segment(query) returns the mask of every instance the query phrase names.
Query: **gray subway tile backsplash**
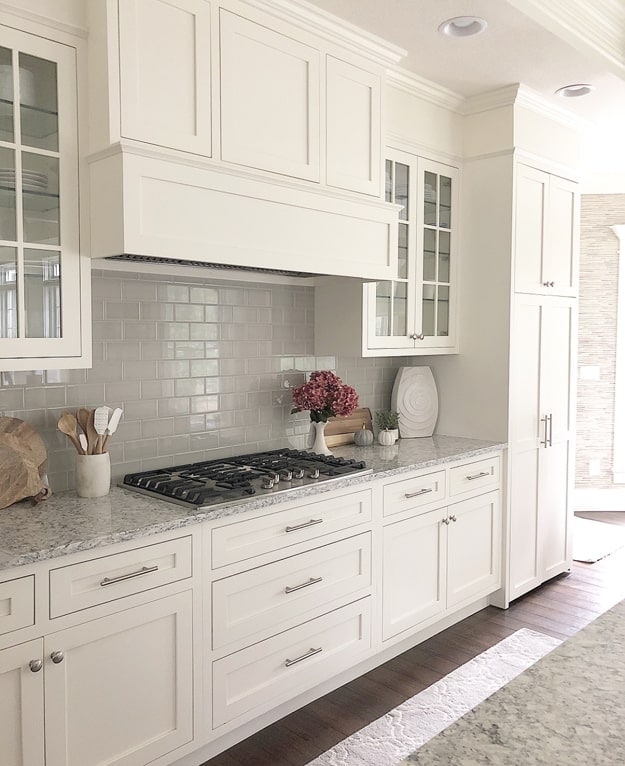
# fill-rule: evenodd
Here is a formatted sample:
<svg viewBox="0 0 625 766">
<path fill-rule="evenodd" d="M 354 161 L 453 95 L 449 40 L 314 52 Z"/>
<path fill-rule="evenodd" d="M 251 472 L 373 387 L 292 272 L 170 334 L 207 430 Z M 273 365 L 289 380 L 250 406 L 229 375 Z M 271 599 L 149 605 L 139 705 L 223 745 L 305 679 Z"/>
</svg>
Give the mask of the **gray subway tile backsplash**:
<svg viewBox="0 0 625 766">
<path fill-rule="evenodd" d="M 314 288 L 305 283 L 296 285 L 217 282 L 209 284 L 196 280 L 95 270 L 92 280 L 94 364 L 91 370 L 61 370 L 1 373 L 0 413 L 29 421 L 41 434 L 48 450 L 49 478 L 55 492 L 74 486 L 74 452 L 66 437 L 55 429 L 62 411 L 105 404 L 124 408 L 122 421 L 110 444 L 114 480 L 128 472 L 203 459 L 225 457 L 236 453 L 287 446 L 305 448 L 309 427 L 308 413 L 291 414 L 291 388 L 305 381 L 305 374 L 315 369 L 333 369 L 360 393 L 361 405 L 376 409 L 389 406 L 392 385 L 398 366 L 411 363 L 402 358 L 314 357 Z"/>
</svg>

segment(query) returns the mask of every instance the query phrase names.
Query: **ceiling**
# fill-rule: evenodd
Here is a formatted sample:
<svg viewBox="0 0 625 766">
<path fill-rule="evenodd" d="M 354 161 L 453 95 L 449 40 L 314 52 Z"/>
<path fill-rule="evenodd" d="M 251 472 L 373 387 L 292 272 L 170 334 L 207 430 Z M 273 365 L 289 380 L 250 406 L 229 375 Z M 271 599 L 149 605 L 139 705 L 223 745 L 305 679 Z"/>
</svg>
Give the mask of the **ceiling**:
<svg viewBox="0 0 625 766">
<path fill-rule="evenodd" d="M 600 144 L 603 152 L 612 138 L 617 142 L 616 151 L 622 158 L 625 174 L 625 149 L 620 147 L 625 130 L 625 79 L 618 76 L 607 60 L 584 44 L 583 36 L 570 43 L 518 9 L 519 0 L 312 0 L 313 4 L 405 49 L 407 53 L 400 66 L 464 96 L 471 96 L 516 83 L 528 86 L 559 107 L 564 108 L 587 122 L 588 145 L 591 153 Z M 480 35 L 468 38 L 451 38 L 440 35 L 437 30 L 440 23 L 450 18 L 464 15 L 480 16 L 488 20 L 488 28 Z M 595 84 L 596 90 L 584 98 L 562 99 L 553 92 L 562 86 L 578 82 Z M 609 163 L 614 170 L 614 152 Z"/>
</svg>

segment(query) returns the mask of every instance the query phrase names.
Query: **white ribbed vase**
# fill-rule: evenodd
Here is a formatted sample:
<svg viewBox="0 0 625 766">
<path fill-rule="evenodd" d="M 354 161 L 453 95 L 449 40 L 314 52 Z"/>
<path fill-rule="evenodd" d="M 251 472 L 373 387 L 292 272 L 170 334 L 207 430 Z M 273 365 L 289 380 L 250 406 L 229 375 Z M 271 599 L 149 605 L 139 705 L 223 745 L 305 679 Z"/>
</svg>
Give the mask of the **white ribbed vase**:
<svg viewBox="0 0 625 766">
<path fill-rule="evenodd" d="M 429 437 L 433 434 L 438 415 L 438 397 L 436 385 L 430 368 L 425 365 L 415 367 L 401 367 L 398 372 L 394 384 L 391 399 L 391 408 L 399 414 L 399 430 L 401 438 Z"/>
</svg>

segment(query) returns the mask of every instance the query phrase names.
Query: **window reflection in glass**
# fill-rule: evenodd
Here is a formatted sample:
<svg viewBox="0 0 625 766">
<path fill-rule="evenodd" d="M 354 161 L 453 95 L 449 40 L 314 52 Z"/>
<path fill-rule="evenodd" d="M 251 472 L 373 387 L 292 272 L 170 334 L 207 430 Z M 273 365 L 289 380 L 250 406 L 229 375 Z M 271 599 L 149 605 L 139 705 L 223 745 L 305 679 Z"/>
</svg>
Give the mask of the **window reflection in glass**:
<svg viewBox="0 0 625 766">
<path fill-rule="evenodd" d="M 24 292 L 25 314 L 25 337 L 32 338 L 61 338 L 61 294 L 60 281 L 61 271 L 60 252 L 30 249 L 24 249 Z"/>
<path fill-rule="evenodd" d="M 0 247 L 0 338 L 16 338 L 18 334 L 17 321 L 17 248 L 5 247 Z"/>
<path fill-rule="evenodd" d="M 19 53 L 19 75 L 20 113 L 22 132 L 22 144 L 58 152 L 58 108 L 57 67 L 56 63 L 26 54 Z"/>
<path fill-rule="evenodd" d="M 424 175 L 424 221 L 425 225 L 437 226 L 437 174 L 426 171 Z"/>
<path fill-rule="evenodd" d="M 0 141 L 14 142 L 14 96 L 12 54 L 11 50 L 0 46 Z"/>
</svg>

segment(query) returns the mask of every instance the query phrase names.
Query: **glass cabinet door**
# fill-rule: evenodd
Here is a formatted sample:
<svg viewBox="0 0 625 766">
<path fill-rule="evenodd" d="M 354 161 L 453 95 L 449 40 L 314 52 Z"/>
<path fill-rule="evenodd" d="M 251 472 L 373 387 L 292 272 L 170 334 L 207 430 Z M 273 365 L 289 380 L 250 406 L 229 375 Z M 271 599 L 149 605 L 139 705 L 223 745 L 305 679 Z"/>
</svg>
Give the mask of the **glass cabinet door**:
<svg viewBox="0 0 625 766">
<path fill-rule="evenodd" d="M 74 51 L 69 47 L 0 27 L 0 363 L 3 369 L 12 369 L 2 359 L 75 355 L 80 342 L 80 292 L 78 238 L 78 196 L 76 82 Z"/>
</svg>

